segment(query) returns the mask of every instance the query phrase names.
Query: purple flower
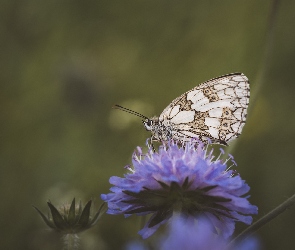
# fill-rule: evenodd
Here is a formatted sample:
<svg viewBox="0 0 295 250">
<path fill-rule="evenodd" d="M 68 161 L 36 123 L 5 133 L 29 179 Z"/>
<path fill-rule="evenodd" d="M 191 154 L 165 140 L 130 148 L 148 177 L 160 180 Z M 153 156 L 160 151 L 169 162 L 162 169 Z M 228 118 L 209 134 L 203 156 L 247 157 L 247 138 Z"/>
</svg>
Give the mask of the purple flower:
<svg viewBox="0 0 295 250">
<path fill-rule="evenodd" d="M 167 144 L 160 146 L 159 152 L 154 152 L 150 147 L 147 154 L 143 155 L 139 146 L 133 156 L 133 168 L 128 167 L 129 173 L 122 178 L 114 176 L 110 178 L 110 183 L 114 185 L 111 189 L 112 193 L 106 194 L 102 194 L 101 198 L 108 203 L 108 214 L 123 214 L 127 216 L 134 214 L 141 216 L 142 215 L 153 214 L 144 227 L 139 233 L 144 239 L 153 234 L 160 226 L 168 221 L 172 217 L 173 213 L 180 213 L 188 218 L 197 218 L 200 216 L 206 217 L 212 224 L 216 234 L 220 234 L 226 238 L 233 234 L 236 221 L 240 221 L 251 225 L 252 217 L 248 214 L 257 214 L 257 207 L 250 204 L 245 196 L 250 188 L 235 172 L 227 167 L 226 162 L 222 162 L 219 158 L 213 160 L 213 150 L 208 154 L 201 143 L 191 142 L 185 143 L 183 147 L 180 147 L 172 141 Z"/>
<path fill-rule="evenodd" d="M 208 220 L 200 217 L 198 221 L 194 220 L 188 220 L 180 216 L 175 216 L 172 220 L 169 228 L 169 232 L 167 236 L 163 238 L 159 245 L 159 249 L 166 250 L 176 250 L 180 249 L 187 250 L 193 250 L 197 249 L 208 250 L 255 250 L 259 249 L 259 245 L 258 241 L 254 238 L 250 238 L 243 241 L 233 246 L 229 246 L 227 240 L 212 233 L 212 224 L 207 222 Z"/>
<path fill-rule="evenodd" d="M 148 250 L 150 249 L 141 242 L 137 241 L 132 241 L 134 242 L 129 242 L 125 248 L 123 249 L 128 250 Z"/>
</svg>

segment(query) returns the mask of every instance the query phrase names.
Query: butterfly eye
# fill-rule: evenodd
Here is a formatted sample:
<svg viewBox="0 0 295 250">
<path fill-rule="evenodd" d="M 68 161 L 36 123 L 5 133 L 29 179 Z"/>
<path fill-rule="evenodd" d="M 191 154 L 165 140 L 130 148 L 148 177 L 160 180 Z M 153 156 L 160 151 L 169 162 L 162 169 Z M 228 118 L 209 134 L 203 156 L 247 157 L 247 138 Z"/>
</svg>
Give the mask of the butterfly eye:
<svg viewBox="0 0 295 250">
<path fill-rule="evenodd" d="M 153 121 L 149 119 L 144 120 L 142 121 L 144 126 L 146 129 L 147 130 L 149 131 L 153 128 L 151 128 L 153 124 Z"/>
<path fill-rule="evenodd" d="M 146 123 L 148 126 L 152 126 L 153 122 L 152 120 L 147 120 Z"/>
</svg>

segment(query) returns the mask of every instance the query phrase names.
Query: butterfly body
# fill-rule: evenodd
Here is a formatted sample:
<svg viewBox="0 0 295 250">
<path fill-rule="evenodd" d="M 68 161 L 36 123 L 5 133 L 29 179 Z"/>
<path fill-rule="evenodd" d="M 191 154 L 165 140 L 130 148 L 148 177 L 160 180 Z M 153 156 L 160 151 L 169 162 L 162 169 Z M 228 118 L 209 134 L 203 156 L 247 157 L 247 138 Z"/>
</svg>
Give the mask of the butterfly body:
<svg viewBox="0 0 295 250">
<path fill-rule="evenodd" d="M 159 120 L 159 118 L 157 117 L 151 117 L 153 118 L 143 120 L 144 128 L 145 126 L 146 130 L 151 132 L 152 134 L 152 138 L 158 141 L 167 141 L 174 138 L 177 127 L 178 126 L 176 126 L 168 120 Z"/>
<path fill-rule="evenodd" d="M 247 112 L 247 108 L 249 103 L 250 91 L 248 78 L 243 73 L 234 73 L 215 78 L 207 81 L 190 90 L 173 100 L 163 111 L 159 117 L 148 118 L 133 111 L 130 111 L 144 119 L 143 124 L 146 129 L 152 133 L 152 140 L 163 141 L 173 140 L 181 142 L 189 141 L 193 138 L 197 138 L 205 143 L 209 141 L 212 143 L 226 144 L 240 135 L 246 120 Z M 127 109 L 117 106 L 126 111 Z"/>
</svg>

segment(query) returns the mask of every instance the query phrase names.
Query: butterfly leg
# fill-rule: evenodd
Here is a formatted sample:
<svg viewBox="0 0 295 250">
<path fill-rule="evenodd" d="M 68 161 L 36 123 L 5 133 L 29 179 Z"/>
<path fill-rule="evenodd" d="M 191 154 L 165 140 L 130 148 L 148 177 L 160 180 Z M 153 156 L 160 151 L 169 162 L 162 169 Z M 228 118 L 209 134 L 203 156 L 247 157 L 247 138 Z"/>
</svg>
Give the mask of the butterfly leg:
<svg viewBox="0 0 295 250">
<path fill-rule="evenodd" d="M 153 137 L 151 137 L 151 145 L 153 152 L 156 152 L 153 141 Z"/>
</svg>

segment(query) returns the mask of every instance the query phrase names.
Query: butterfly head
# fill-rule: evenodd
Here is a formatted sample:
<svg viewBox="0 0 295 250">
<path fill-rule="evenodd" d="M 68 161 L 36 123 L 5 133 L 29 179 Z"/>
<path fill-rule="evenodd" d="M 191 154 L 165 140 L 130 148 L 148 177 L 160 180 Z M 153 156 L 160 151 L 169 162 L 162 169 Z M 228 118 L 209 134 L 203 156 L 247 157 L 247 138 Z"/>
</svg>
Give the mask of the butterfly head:
<svg viewBox="0 0 295 250">
<path fill-rule="evenodd" d="M 147 131 L 153 131 L 155 126 L 158 124 L 158 118 L 156 117 L 152 117 L 154 118 L 147 118 L 143 120 L 142 121 L 142 122 L 144 126 Z"/>
</svg>

